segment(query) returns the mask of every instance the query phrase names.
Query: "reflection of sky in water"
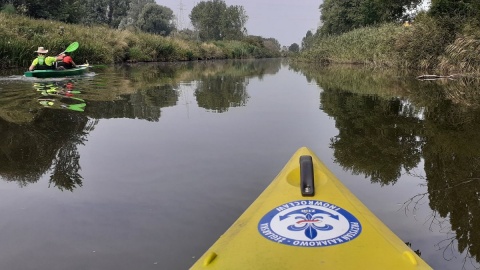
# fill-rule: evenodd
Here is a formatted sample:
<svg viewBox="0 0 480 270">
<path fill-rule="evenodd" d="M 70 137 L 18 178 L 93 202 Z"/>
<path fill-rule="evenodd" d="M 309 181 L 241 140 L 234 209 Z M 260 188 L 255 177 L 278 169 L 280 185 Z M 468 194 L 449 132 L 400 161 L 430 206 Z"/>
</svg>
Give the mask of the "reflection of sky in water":
<svg viewBox="0 0 480 270">
<path fill-rule="evenodd" d="M 179 94 L 176 106 L 162 107 L 159 122 L 123 118 L 101 119 L 87 137 L 85 145 L 78 145 L 83 185 L 72 192 L 61 192 L 53 187 L 48 188 L 48 173 L 38 182 L 19 189 L 17 183 L 0 181 L 0 212 L 4 218 L 0 219 L 0 268 L 13 269 L 21 262 L 25 269 L 47 266 L 51 269 L 65 269 L 71 265 L 107 269 L 148 269 L 160 265 L 166 269 L 186 269 L 220 236 L 272 180 L 295 151 L 302 146 L 310 147 L 340 180 L 385 223 L 405 241 L 413 243 L 412 249 L 420 249 L 423 257 L 436 269 L 458 269 L 458 261 L 445 262 L 440 251 L 435 251 L 433 245 L 448 237 L 436 227 L 431 232 L 425 221 L 431 215 L 427 197 L 415 213 L 403 209 L 402 204 L 415 195 L 426 191 L 424 180 L 405 174 L 394 186 L 383 186 L 372 184 L 361 175 L 354 175 L 333 162 L 333 150 L 329 148 L 331 138 L 338 134 L 334 120 L 319 109 L 321 90 L 302 76 L 283 67 L 277 74 L 250 78 L 246 84 L 248 99 L 245 106 L 231 107 L 224 113 L 216 113 L 199 107 L 195 95 L 198 83 L 181 83 L 176 90 Z M 416 171 L 422 175 L 423 162 Z M 56 259 L 52 268 L 52 253 Z"/>
</svg>

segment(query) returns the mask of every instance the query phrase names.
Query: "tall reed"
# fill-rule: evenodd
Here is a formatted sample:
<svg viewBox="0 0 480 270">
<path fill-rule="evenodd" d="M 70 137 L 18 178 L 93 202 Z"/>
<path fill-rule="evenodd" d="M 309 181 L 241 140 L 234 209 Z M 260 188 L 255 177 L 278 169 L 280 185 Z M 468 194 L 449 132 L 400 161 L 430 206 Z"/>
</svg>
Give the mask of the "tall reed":
<svg viewBox="0 0 480 270">
<path fill-rule="evenodd" d="M 315 62 L 323 64 L 332 63 L 338 63 L 361 64 L 371 66 L 379 66 L 422 71 L 433 71 L 441 73 L 449 72 L 466 73 L 480 73 L 480 27 L 474 24 L 466 25 L 459 27 L 456 22 L 432 18 L 423 13 L 416 17 L 414 24 L 406 28 L 400 24 L 387 24 L 376 27 L 369 27 L 357 29 L 338 36 L 317 37 L 312 47 L 307 50 L 302 51 L 296 59 L 300 61 Z"/>
<path fill-rule="evenodd" d="M 360 28 L 341 35 L 324 37 L 317 38 L 316 42 L 312 49 L 302 52 L 299 58 L 306 61 L 310 59 L 320 62 L 337 63 L 345 63 L 379 65 L 385 65 L 389 66 L 393 65 L 396 58 L 396 53 L 394 49 L 395 37 L 402 29 L 393 24 L 387 24 L 380 27 L 370 27 Z"/>
<path fill-rule="evenodd" d="M 78 41 L 80 45 L 79 49 L 72 53 L 76 63 L 102 63 L 107 64 L 124 62 L 151 61 L 183 61 L 207 59 L 279 57 L 279 52 L 257 47 L 245 41 L 219 41 L 206 43 L 181 39 L 125 30 L 116 30 L 103 26 L 89 26 L 69 24 L 47 20 L 35 20 L 22 16 L 0 13 L 0 56 L 0 68 L 15 67 L 27 67 L 36 56 L 34 52 L 40 45 L 50 50 L 49 54 L 54 55 L 62 51 L 73 41 Z"/>
</svg>

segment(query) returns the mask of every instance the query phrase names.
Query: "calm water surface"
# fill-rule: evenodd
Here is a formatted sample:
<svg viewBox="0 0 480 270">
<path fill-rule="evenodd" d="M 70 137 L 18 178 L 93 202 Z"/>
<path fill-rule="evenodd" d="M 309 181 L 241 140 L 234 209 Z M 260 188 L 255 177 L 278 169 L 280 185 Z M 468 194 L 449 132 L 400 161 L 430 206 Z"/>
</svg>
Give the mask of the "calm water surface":
<svg viewBox="0 0 480 270">
<path fill-rule="evenodd" d="M 190 63 L 144 64 L 121 67 L 94 68 L 85 76 L 68 79 L 46 80 L 25 79 L 11 71 L 0 78 L 0 269 L 20 270 L 39 269 L 187 269 L 236 219 L 265 188 L 299 147 L 307 146 L 386 224 L 436 269 L 475 269 L 480 259 L 480 112 L 476 81 L 417 81 L 410 76 L 344 68 L 324 68 L 290 65 L 280 60 L 257 60 Z"/>
</svg>

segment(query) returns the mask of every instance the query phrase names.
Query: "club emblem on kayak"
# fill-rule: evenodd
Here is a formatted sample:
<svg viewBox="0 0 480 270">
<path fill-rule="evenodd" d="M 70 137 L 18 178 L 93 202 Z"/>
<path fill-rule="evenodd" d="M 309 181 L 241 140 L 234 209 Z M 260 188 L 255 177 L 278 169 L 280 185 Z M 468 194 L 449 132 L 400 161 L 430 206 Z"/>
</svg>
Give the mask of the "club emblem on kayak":
<svg viewBox="0 0 480 270">
<path fill-rule="evenodd" d="M 269 240 L 288 245 L 308 247 L 322 247 L 345 243 L 351 241 L 361 234 L 361 225 L 357 218 L 347 211 L 335 205 L 326 202 L 314 200 L 301 200 L 286 203 L 277 207 L 269 212 L 261 219 L 258 225 L 259 233 Z"/>
</svg>

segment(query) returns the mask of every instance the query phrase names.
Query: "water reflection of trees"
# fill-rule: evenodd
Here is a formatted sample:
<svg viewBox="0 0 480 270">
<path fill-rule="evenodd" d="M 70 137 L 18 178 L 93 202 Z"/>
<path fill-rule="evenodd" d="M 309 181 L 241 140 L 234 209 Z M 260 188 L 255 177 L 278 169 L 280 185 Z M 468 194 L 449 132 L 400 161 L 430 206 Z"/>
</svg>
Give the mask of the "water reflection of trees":
<svg viewBox="0 0 480 270">
<path fill-rule="evenodd" d="M 202 72 L 198 80 L 198 84 L 195 90 L 195 94 L 198 106 L 216 112 L 225 112 L 231 107 L 244 106 L 247 102 L 248 98 L 248 94 L 246 90 L 250 77 L 257 77 L 261 79 L 267 74 L 274 74 L 278 72 L 281 66 L 281 59 L 265 61 L 253 61 L 249 60 L 220 62 L 210 62 L 205 64 L 211 71 L 215 70 L 217 72 Z"/>
<path fill-rule="evenodd" d="M 75 97 L 83 99 L 89 104 L 84 112 L 77 112 L 44 108 L 38 104 L 37 99 L 40 94 L 32 87 L 31 83 L 7 84 L 0 93 L 0 177 L 7 181 L 16 181 L 21 187 L 36 182 L 45 174 L 50 174 L 49 186 L 71 191 L 83 184 L 80 165 L 80 155 L 77 147 L 85 142 L 89 133 L 95 126 L 99 119 L 122 118 L 139 119 L 159 122 L 162 108 L 177 105 L 181 84 L 189 84 L 196 87 L 195 95 L 200 106 L 206 109 L 221 112 L 227 111 L 229 107 L 246 105 L 248 96 L 246 89 L 249 78 L 255 77 L 261 79 L 266 75 L 278 72 L 281 66 L 281 59 L 265 61 L 259 60 L 226 61 L 141 64 L 107 67 L 96 71 L 105 75 L 92 78 L 72 79 L 71 83 L 75 86 Z"/>
<path fill-rule="evenodd" d="M 22 186 L 36 182 L 46 173 L 50 171 L 50 184 L 62 190 L 71 190 L 82 185 L 82 176 L 78 173 L 80 169 L 77 146 L 86 140 L 86 134 L 94 127 L 94 121 L 90 120 L 84 115 L 62 110 L 44 110 L 35 120 L 27 124 L 20 125 L 0 120 L 0 143 L 1 147 L 0 158 L 0 174 L 6 181 L 16 181 Z"/>
<path fill-rule="evenodd" d="M 242 78 L 231 76 L 213 75 L 204 77 L 201 79 L 195 91 L 195 95 L 199 106 L 200 107 L 217 112 L 225 112 L 230 107 L 244 106 L 248 98 L 246 90 L 247 82 Z"/>
<path fill-rule="evenodd" d="M 459 251 L 467 251 L 476 261 L 480 260 L 480 211 L 480 142 L 479 138 L 480 126 L 480 113 L 478 109 L 469 110 L 453 104 L 453 102 L 446 102 L 434 110 L 435 114 L 429 117 L 426 125 L 425 144 L 423 150 L 423 156 L 425 160 L 425 171 L 429 195 L 430 207 L 442 218 L 449 218 L 452 229 L 455 233 Z"/>
<path fill-rule="evenodd" d="M 393 184 L 398 180 L 403 169 L 407 172 L 418 165 L 422 158 L 424 162 L 425 180 L 429 191 L 424 194 L 419 194 L 406 202 L 406 207 L 418 207 L 428 198 L 431 211 L 430 223 L 445 228 L 445 222 L 449 222 L 451 230 L 455 233 L 438 244 L 438 248 L 443 249 L 446 260 L 456 255 L 455 248 L 460 252 L 466 252 L 467 256 L 464 260 L 464 268 L 470 261 L 475 268 L 480 260 L 480 174 L 480 123 L 479 82 L 470 78 L 453 81 L 424 81 L 410 80 L 386 74 L 382 80 L 380 71 L 345 69 L 308 70 L 304 71 L 323 88 L 321 95 L 321 108 L 335 120 L 339 133 L 332 141 L 331 146 L 335 152 L 336 161 L 353 172 L 370 177 L 372 181 L 384 184 Z"/>
<path fill-rule="evenodd" d="M 407 104 L 396 98 L 385 100 L 372 96 L 364 96 L 347 92 L 324 89 L 321 96 L 323 110 L 335 119 L 336 126 L 340 133 L 331 140 L 331 147 L 335 149 L 334 154 L 336 161 L 356 174 L 363 174 L 374 182 L 385 184 L 395 183 L 401 175 L 402 169 L 409 170 L 415 168 L 421 157 L 420 149 L 421 143 L 417 138 L 421 124 Z"/>
<path fill-rule="evenodd" d="M 116 97 L 115 100 L 91 100 L 89 103 L 88 115 L 98 119 L 124 118 L 135 119 L 141 119 L 149 121 L 159 121 L 161 114 L 161 108 L 177 105 L 178 97 L 178 92 L 170 85 L 161 85 L 145 89 L 129 94 L 121 94 Z"/>
</svg>

